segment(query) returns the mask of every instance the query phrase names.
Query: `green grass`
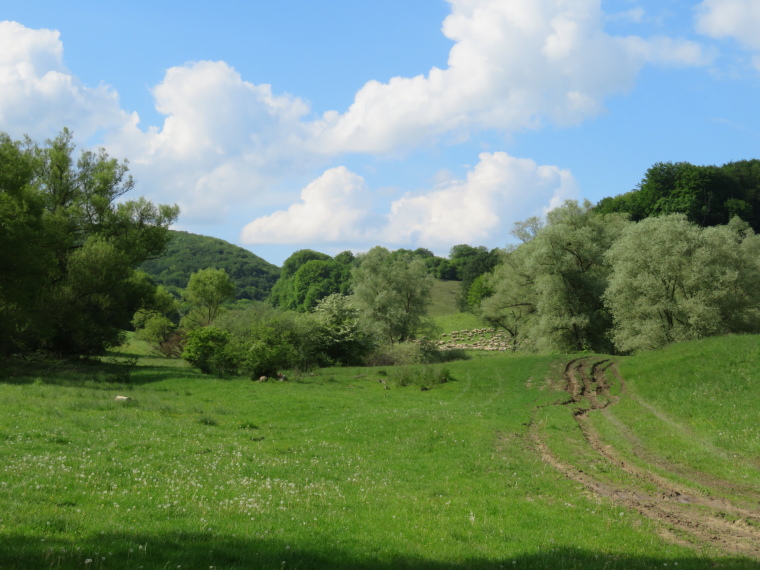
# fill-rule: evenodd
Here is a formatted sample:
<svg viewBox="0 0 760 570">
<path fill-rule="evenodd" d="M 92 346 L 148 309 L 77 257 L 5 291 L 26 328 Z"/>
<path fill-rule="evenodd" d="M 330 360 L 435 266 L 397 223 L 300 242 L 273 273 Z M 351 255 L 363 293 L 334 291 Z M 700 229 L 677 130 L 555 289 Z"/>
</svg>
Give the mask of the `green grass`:
<svg viewBox="0 0 760 570">
<path fill-rule="evenodd" d="M 53 367 L 30 364 L 5 371 L 0 387 L 0 569 L 59 568 L 339 568 L 352 569 L 567 568 L 616 569 L 664 567 L 693 568 L 751 568 L 753 563 L 727 557 L 715 558 L 663 541 L 654 522 L 598 498 L 541 461 L 527 433 L 536 409 L 558 413 L 558 407 L 542 407 L 562 397 L 545 382 L 556 370 L 556 357 L 501 355 L 445 365 L 454 380 L 422 392 L 417 384 L 401 387 L 392 381 L 394 369 L 326 369 L 282 383 L 208 378 L 168 360 L 157 366 L 154 357 L 141 357 L 140 365 L 94 363 Z M 114 402 L 115 395 L 128 395 L 131 401 Z M 121 359 L 140 348 L 123 349 Z"/>
<path fill-rule="evenodd" d="M 455 314 L 442 315 L 434 318 L 435 323 L 440 327 L 442 333 L 449 333 L 453 331 L 464 330 L 468 330 L 477 328 L 481 328 L 484 326 L 478 318 L 471 313 L 453 313 Z"/>
<path fill-rule="evenodd" d="M 431 291 L 431 304 L 428 311 L 429 315 L 433 317 L 437 317 L 445 315 L 451 315 L 459 313 L 459 309 L 457 303 L 457 298 L 460 292 L 461 282 L 457 281 L 440 280 L 436 280 Z"/>
<path fill-rule="evenodd" d="M 760 455 L 760 381 L 760 346 L 758 337 L 747 335 L 722 337 L 672 345 L 662 350 L 645 353 L 621 361 L 620 370 L 626 382 L 627 395 L 605 415 L 596 418 L 599 428 L 616 446 L 624 449 L 623 440 L 628 440 L 628 455 L 649 462 L 656 457 L 670 472 L 708 484 L 713 480 L 728 483 L 734 494 L 741 498 L 743 488 L 757 491 L 760 487 L 760 471 L 757 466 Z M 626 433 L 621 437 L 621 426 Z"/>
</svg>

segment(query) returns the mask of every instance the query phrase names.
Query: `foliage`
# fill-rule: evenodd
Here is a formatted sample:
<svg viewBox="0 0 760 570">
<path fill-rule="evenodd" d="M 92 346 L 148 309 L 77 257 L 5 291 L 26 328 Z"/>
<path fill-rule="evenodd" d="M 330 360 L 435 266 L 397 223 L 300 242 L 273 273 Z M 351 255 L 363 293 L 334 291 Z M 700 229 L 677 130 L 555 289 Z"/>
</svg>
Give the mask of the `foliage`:
<svg viewBox="0 0 760 570">
<path fill-rule="evenodd" d="M 168 226 L 178 215 L 177 207 L 155 205 L 143 199 L 120 201 L 121 197 L 135 187 L 126 165 L 109 157 L 105 150 L 85 151 L 75 161 L 71 132 L 66 130 L 42 147 L 27 140 L 23 145 L 0 134 L 0 249 L 0 353 L 23 353 L 44 350 L 67 356 L 96 354 L 120 342 L 122 330 L 127 329 L 136 310 L 150 304 L 154 288 L 145 275 L 134 269 L 145 260 L 159 255 L 166 247 Z"/>
<path fill-rule="evenodd" d="M 376 343 L 374 338 L 362 325 L 359 318 L 359 312 L 351 303 L 349 297 L 339 294 L 333 294 L 319 301 L 314 311 L 314 317 L 321 326 L 318 332 L 320 348 L 326 359 L 333 364 L 350 365 L 361 365 Z"/>
<path fill-rule="evenodd" d="M 574 201 L 567 201 L 564 205 L 549 212 L 545 226 L 537 229 L 533 237 L 518 247 L 506 252 L 501 264 L 487 282 L 494 294 L 481 303 L 480 316 L 491 325 L 503 328 L 512 338 L 513 347 L 526 343 L 538 349 L 570 352 L 588 350 L 607 352 L 613 350 L 607 335 L 612 323 L 602 299 L 610 269 L 605 253 L 620 234 L 627 221 L 627 216 L 618 214 L 598 215 L 591 212 L 591 204 L 587 202 L 581 205 Z"/>
<path fill-rule="evenodd" d="M 378 246 L 360 257 L 360 266 L 353 271 L 353 301 L 362 319 L 375 330 L 383 341 L 389 343 L 402 342 L 415 338 L 417 334 L 430 330 L 435 326 L 427 316 L 433 279 L 427 272 L 424 263 L 421 259 L 408 256 L 392 256 L 388 249 Z"/>
<path fill-rule="evenodd" d="M 562 207 L 551 211 L 544 226 L 529 225 L 536 230 L 525 231 L 526 223 L 516 227 L 527 241 L 504 252 L 502 263 L 485 282 L 494 293 L 481 301 L 478 311 L 481 318 L 492 326 L 501 328 L 510 335 L 513 349 L 520 347 L 556 351 L 632 352 L 660 347 L 675 341 L 736 332 L 755 332 L 760 330 L 760 240 L 746 223 L 737 218 L 727 225 L 703 228 L 690 222 L 684 214 L 676 214 L 647 218 L 637 223 L 629 222 L 626 214 L 599 214 L 586 205 L 568 202 Z"/>
<path fill-rule="evenodd" d="M 169 230 L 170 240 L 164 254 L 157 258 L 146 261 L 141 265 L 141 269 L 148 273 L 157 284 L 163 285 L 178 296 L 181 290 L 186 287 L 192 274 L 203 269 L 212 268 L 225 270 L 235 285 L 237 299 L 263 300 L 268 296 L 280 273 L 279 269 L 248 250 L 217 238 L 192 234 L 188 232 Z"/>
<path fill-rule="evenodd" d="M 235 292 L 235 285 L 227 274 L 224 269 L 207 268 L 191 275 L 187 288 L 183 291 L 183 298 L 190 303 L 191 310 L 183 317 L 183 327 L 190 329 L 211 324 L 219 314 L 223 303 L 234 298 Z"/>
<path fill-rule="evenodd" d="M 467 293 L 467 306 L 471 308 L 478 307 L 482 302 L 484 300 L 492 295 L 494 291 L 489 278 L 491 274 L 489 273 L 484 273 L 477 276 L 472 282 Z"/>
<path fill-rule="evenodd" d="M 696 166 L 687 162 L 671 163 L 658 163 L 649 168 L 637 189 L 621 195 L 605 198 L 594 208 L 599 213 L 621 212 L 630 214 L 632 220 L 639 221 L 647 217 L 677 213 L 684 214 L 688 220 L 701 226 L 726 225 L 732 217 L 737 216 L 748 222 L 755 231 L 760 231 L 760 160 L 754 159 L 728 163 L 722 166 Z"/>
<path fill-rule="evenodd" d="M 184 359 L 203 373 L 221 375 L 235 372 L 239 363 L 237 358 L 230 346 L 230 334 L 215 327 L 203 327 L 190 332 L 182 355 Z"/>
<path fill-rule="evenodd" d="M 332 294 L 348 294 L 351 277 L 351 271 L 355 264 L 355 258 L 350 251 L 343 252 L 334 258 L 315 251 L 306 249 L 297 251 L 290 256 L 284 263 L 280 277 L 271 292 L 270 299 L 273 305 L 287 309 L 305 312 L 312 310 L 320 300 Z"/>
<path fill-rule="evenodd" d="M 491 273 L 499 261 L 499 251 L 495 249 L 489 251 L 485 246 L 474 247 L 464 244 L 453 246 L 450 252 L 450 263 L 455 270 L 457 279 L 461 281 L 460 293 L 458 300 L 460 310 L 472 310 L 478 303 L 470 304 L 470 290 L 474 282 L 480 277 Z M 473 293 L 473 301 L 479 300 L 480 296 L 486 294 L 487 290 L 482 287 L 485 280 L 481 279 L 477 291 Z"/>
<path fill-rule="evenodd" d="M 760 238 L 737 218 L 730 225 L 702 228 L 688 222 L 686 216 L 677 214 L 643 220 L 626 228 L 621 238 L 607 254 L 614 268 L 604 297 L 615 322 L 611 337 L 620 351 L 637 351 L 661 347 L 671 342 L 737 332 L 760 331 Z"/>
<path fill-rule="evenodd" d="M 136 312 L 132 320 L 132 324 L 135 330 L 136 337 L 147 342 L 168 356 L 177 356 L 175 343 L 168 342 L 175 334 L 179 318 L 179 306 L 173 295 L 164 287 L 160 285 L 155 289 L 151 303 Z"/>
<path fill-rule="evenodd" d="M 513 352 L 528 338 L 527 330 L 528 321 L 537 309 L 537 293 L 534 287 L 536 278 L 534 268 L 530 265 L 531 247 L 523 246 L 505 251 L 502 262 L 491 275 L 485 278 L 492 294 L 481 301 L 477 311 L 480 318 L 492 327 L 503 329 L 509 336 Z"/>
<path fill-rule="evenodd" d="M 300 340 L 295 320 L 284 318 L 275 318 L 255 323 L 250 332 L 250 341 L 246 348 L 243 359 L 242 368 L 253 379 L 263 376 L 275 376 L 279 370 L 294 367 L 308 367 L 309 362 L 305 363 L 299 360 L 298 345 Z"/>
<path fill-rule="evenodd" d="M 425 363 L 426 361 L 422 346 L 418 343 L 410 341 L 405 341 L 392 344 L 383 344 L 376 346 L 374 350 L 368 355 L 366 363 L 370 366 L 402 366 Z"/>
</svg>

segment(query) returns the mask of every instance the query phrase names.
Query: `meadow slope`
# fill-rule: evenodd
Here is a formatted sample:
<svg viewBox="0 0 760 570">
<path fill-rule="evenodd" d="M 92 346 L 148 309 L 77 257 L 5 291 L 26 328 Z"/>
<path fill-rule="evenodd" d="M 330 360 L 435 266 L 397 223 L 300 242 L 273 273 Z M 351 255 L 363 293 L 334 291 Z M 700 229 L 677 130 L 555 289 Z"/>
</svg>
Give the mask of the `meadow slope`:
<svg viewBox="0 0 760 570">
<path fill-rule="evenodd" d="M 59 568 L 419 568 L 436 569 L 477 568 L 757 568 L 757 552 L 717 541 L 681 524 L 690 517 L 700 524 L 719 517 L 750 539 L 757 528 L 759 376 L 756 337 L 733 337 L 680 345 L 652 354 L 603 362 L 606 357 L 484 355 L 446 365 L 454 381 L 421 387 L 413 369 L 325 369 L 273 384 L 204 377 L 175 362 L 142 357 L 135 368 L 125 363 L 17 367 L 5 370 L 0 383 L 0 569 Z M 670 519 L 645 507 L 664 490 L 686 509 Z M 115 395 L 128 395 L 131 401 L 115 402 Z M 686 362 L 693 367 L 679 376 Z"/>
</svg>

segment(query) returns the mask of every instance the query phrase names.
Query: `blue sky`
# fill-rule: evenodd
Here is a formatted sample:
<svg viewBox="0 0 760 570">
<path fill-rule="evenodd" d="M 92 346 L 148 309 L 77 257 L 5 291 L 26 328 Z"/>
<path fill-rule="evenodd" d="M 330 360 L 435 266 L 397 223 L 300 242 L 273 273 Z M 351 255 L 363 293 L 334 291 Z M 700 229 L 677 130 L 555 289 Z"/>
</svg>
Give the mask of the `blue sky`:
<svg viewBox="0 0 760 570">
<path fill-rule="evenodd" d="M 567 199 L 597 200 L 635 188 L 648 167 L 661 160 L 711 164 L 758 157 L 760 118 L 757 108 L 760 79 L 760 5 L 757 0 L 403 0 L 305 0 L 196 2 L 178 1 L 113 3 L 4 0 L 0 7 L 0 129 L 15 137 L 51 138 L 65 125 L 74 131 L 80 147 L 105 146 L 114 157 L 127 158 L 138 185 L 134 193 L 161 203 L 178 203 L 183 210 L 176 228 L 228 239 L 279 265 L 293 250 L 308 247 L 333 254 L 346 249 L 361 251 L 378 244 L 393 248 L 427 247 L 444 256 L 456 243 L 504 247 L 514 222 L 543 213 Z"/>
</svg>

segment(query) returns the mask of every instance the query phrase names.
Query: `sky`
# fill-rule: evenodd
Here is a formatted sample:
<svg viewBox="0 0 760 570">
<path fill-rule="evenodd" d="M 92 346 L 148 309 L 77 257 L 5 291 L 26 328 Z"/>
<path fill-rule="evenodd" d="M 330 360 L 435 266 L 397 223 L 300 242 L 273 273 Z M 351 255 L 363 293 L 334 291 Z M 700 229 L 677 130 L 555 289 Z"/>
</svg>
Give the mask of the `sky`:
<svg viewBox="0 0 760 570">
<path fill-rule="evenodd" d="M 310 248 L 333 255 L 348 249 L 359 253 L 379 244 L 392 249 L 425 247 L 444 257 L 457 243 L 501 248 L 515 239 L 509 234 L 515 222 L 543 214 L 569 199 L 595 201 L 635 189 L 651 165 L 671 160 L 710 165 L 760 157 L 760 0 L 260 0 L 95 2 L 88 0 L 0 0 L 0 130 L 18 140 L 26 134 L 41 143 L 69 127 L 80 149 L 103 147 L 114 157 L 128 160 L 137 187 L 126 198 L 143 196 L 156 203 L 178 204 L 182 210 L 174 229 L 218 237 L 244 247 L 278 266 L 297 249 Z"/>
</svg>

